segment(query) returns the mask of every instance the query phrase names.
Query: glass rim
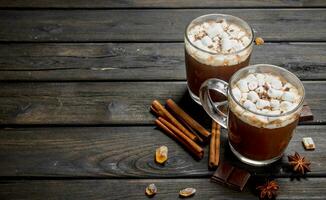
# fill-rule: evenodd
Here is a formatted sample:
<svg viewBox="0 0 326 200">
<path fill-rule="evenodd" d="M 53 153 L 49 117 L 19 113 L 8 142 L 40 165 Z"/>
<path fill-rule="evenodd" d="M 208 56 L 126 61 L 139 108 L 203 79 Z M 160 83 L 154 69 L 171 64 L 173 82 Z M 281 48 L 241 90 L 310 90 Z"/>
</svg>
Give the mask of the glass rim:
<svg viewBox="0 0 326 200">
<path fill-rule="evenodd" d="M 212 55 L 222 55 L 226 56 L 229 55 L 233 55 L 238 54 L 249 48 L 253 44 L 255 36 L 253 28 L 245 21 L 242 19 L 238 17 L 232 15 L 224 14 L 220 14 L 210 13 L 212 14 L 207 14 L 199 16 L 194 19 L 186 26 L 185 31 L 185 36 L 184 36 L 189 44 L 196 49 Z M 220 53 L 216 52 L 216 53 L 208 51 L 197 46 L 193 44 L 189 38 L 187 33 L 190 26 L 194 21 L 204 17 L 208 17 L 209 16 L 220 16 L 225 17 L 225 16 L 233 18 L 242 22 L 247 25 L 250 29 L 252 38 L 251 39 L 250 43 L 242 49 L 239 50 L 235 52 L 229 53 Z"/>
<path fill-rule="evenodd" d="M 256 115 L 268 117 L 280 117 L 289 115 L 295 112 L 303 105 L 305 97 L 305 89 L 302 82 L 301 81 L 296 75 L 289 71 L 281 67 L 275 65 L 267 64 L 257 64 L 253 65 L 250 65 L 239 70 L 235 73 L 234 73 L 230 79 L 228 88 L 228 92 L 230 95 L 233 101 L 239 106 L 246 111 L 248 111 Z M 268 67 L 275 68 L 284 72 L 288 73 L 291 77 L 297 81 L 302 89 L 303 94 L 300 100 L 300 103 L 293 109 L 289 111 L 285 112 L 281 114 L 268 114 L 260 113 L 253 111 L 250 110 L 244 107 L 234 96 L 231 89 L 231 80 L 235 77 L 242 73 L 242 72 L 252 68 L 260 67 L 258 66 L 264 66 Z"/>
</svg>

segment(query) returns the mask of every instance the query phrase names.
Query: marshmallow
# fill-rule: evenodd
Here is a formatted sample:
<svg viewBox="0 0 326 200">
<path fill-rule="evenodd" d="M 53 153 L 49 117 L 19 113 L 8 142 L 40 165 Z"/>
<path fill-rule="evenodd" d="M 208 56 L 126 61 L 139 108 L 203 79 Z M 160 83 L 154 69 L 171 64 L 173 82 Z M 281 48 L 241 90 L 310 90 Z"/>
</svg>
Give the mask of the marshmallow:
<svg viewBox="0 0 326 200">
<path fill-rule="evenodd" d="M 279 110 L 280 106 L 280 102 L 277 100 L 273 99 L 270 101 L 270 106 L 273 108 L 271 109 L 275 111 Z"/>
<path fill-rule="evenodd" d="M 206 32 L 209 37 L 212 38 L 216 37 L 219 33 L 224 32 L 223 28 L 221 24 L 222 23 L 212 23 L 212 25 L 211 26 L 207 28 Z"/>
<path fill-rule="evenodd" d="M 236 25 L 232 24 L 228 27 L 227 32 L 230 33 L 237 33 L 242 30 Z"/>
<path fill-rule="evenodd" d="M 248 94 L 248 95 L 247 99 L 254 103 L 259 99 L 259 97 L 257 93 L 253 91 L 250 91 Z"/>
<path fill-rule="evenodd" d="M 248 36 L 243 36 L 241 39 L 242 43 L 246 46 L 249 44 L 250 44 L 251 41 Z"/>
<path fill-rule="evenodd" d="M 292 89 L 290 88 L 294 88 L 294 86 L 290 83 L 286 83 L 285 85 L 284 83 L 283 90 L 285 90 L 286 91 Z"/>
<path fill-rule="evenodd" d="M 279 99 L 282 97 L 283 93 L 281 90 L 278 90 L 271 88 L 270 87 L 267 93 L 269 97 Z"/>
<path fill-rule="evenodd" d="M 271 87 L 275 89 L 279 89 L 278 90 L 282 89 L 282 82 L 281 81 L 277 79 L 273 79 L 270 84 L 271 84 Z"/>
<path fill-rule="evenodd" d="M 251 81 L 257 81 L 257 79 L 255 75 L 253 74 L 249 74 L 246 78 L 246 79 L 248 82 Z"/>
<path fill-rule="evenodd" d="M 239 31 L 237 35 L 237 38 L 241 38 L 247 34 L 243 31 Z"/>
<path fill-rule="evenodd" d="M 233 95 L 236 99 L 237 100 L 239 101 L 241 98 L 241 92 L 239 88 L 237 87 L 236 87 L 232 89 L 232 93 Z"/>
<path fill-rule="evenodd" d="M 265 82 L 270 83 L 276 78 L 274 77 L 273 76 L 268 74 L 268 75 L 265 76 Z"/>
<path fill-rule="evenodd" d="M 249 110 L 254 111 L 254 113 L 257 109 L 256 110 L 256 105 L 251 101 L 250 100 L 246 100 L 243 105 L 243 106 Z"/>
<path fill-rule="evenodd" d="M 282 96 L 282 100 L 292 102 L 294 102 L 295 98 L 294 94 L 291 92 L 284 92 Z"/>
<path fill-rule="evenodd" d="M 202 44 L 207 47 L 209 47 L 213 46 L 213 43 L 211 38 L 207 36 L 204 36 L 201 40 Z"/>
<path fill-rule="evenodd" d="M 257 79 L 265 79 L 265 75 L 261 73 L 257 73 L 256 76 Z"/>
<path fill-rule="evenodd" d="M 259 86 L 263 86 L 265 83 L 265 75 L 261 74 L 256 74 L 256 76 L 258 83 Z"/>
<path fill-rule="evenodd" d="M 280 107 L 281 111 L 286 112 L 290 110 L 292 110 L 290 109 L 294 106 L 293 105 L 291 102 L 286 101 L 282 101 L 280 104 Z"/>
<path fill-rule="evenodd" d="M 266 100 L 260 99 L 258 99 L 256 103 L 257 110 L 258 109 L 262 109 L 270 106 L 270 102 Z"/>
<path fill-rule="evenodd" d="M 250 90 L 255 90 L 258 86 L 258 82 L 256 81 L 250 81 L 248 84 L 249 91 Z"/>
<path fill-rule="evenodd" d="M 264 89 L 265 88 L 261 86 L 259 87 L 255 90 L 258 94 L 262 94 L 267 91 Z"/>
<path fill-rule="evenodd" d="M 222 26 L 225 31 L 229 25 L 224 18 L 221 23 Z"/>
<path fill-rule="evenodd" d="M 239 80 L 237 84 L 238 86 L 242 93 L 243 92 L 249 92 L 248 85 L 247 81 L 242 79 L 240 81 Z"/>
<path fill-rule="evenodd" d="M 223 36 L 221 45 L 224 52 L 225 50 L 226 52 L 232 49 L 235 43 L 228 37 L 224 37 Z"/>
<path fill-rule="evenodd" d="M 247 100 L 248 94 L 249 93 L 242 93 L 241 101 L 245 102 L 243 101 Z"/>
</svg>

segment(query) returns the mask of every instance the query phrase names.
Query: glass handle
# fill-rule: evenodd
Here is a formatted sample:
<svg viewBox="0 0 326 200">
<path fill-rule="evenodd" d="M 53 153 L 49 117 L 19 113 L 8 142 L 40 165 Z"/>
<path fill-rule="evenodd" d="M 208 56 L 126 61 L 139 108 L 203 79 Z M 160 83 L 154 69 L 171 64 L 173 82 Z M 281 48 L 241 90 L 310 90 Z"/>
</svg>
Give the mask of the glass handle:
<svg viewBox="0 0 326 200">
<path fill-rule="evenodd" d="M 214 79 L 209 79 L 204 82 L 201 86 L 199 93 L 200 100 L 202 105 L 204 109 L 209 115 L 209 116 L 223 127 L 227 129 L 227 113 L 224 112 L 220 109 L 222 106 L 225 107 L 228 105 L 227 101 L 217 102 L 213 102 L 213 101 L 210 95 L 210 90 L 213 90 L 227 97 L 228 89 L 228 83 L 222 80 L 213 78 Z"/>
</svg>

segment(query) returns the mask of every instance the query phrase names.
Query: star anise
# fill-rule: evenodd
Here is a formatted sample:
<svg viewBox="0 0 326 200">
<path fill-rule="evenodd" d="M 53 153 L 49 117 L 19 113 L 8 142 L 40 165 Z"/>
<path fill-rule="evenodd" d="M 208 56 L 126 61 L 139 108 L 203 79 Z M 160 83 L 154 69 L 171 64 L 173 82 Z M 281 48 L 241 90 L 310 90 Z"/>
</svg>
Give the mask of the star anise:
<svg viewBox="0 0 326 200">
<path fill-rule="evenodd" d="M 288 156 L 288 160 L 290 164 L 293 168 L 294 171 L 303 174 L 310 170 L 309 164 L 310 165 L 311 163 L 304 157 L 300 156 L 296 151 L 294 155 L 290 155 Z"/>
<path fill-rule="evenodd" d="M 270 199 L 275 198 L 277 196 L 276 192 L 279 188 L 279 186 L 275 180 L 271 180 L 273 181 L 268 181 L 263 185 L 256 187 L 257 190 L 260 190 L 259 198 L 262 199 L 268 199 L 266 198 Z"/>
</svg>

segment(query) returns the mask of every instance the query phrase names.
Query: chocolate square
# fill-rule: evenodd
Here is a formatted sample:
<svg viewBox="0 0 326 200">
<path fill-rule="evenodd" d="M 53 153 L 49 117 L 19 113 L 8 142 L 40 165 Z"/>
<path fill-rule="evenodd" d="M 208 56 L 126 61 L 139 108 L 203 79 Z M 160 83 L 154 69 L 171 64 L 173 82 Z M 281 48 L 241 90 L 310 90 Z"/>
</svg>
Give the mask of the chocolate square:
<svg viewBox="0 0 326 200">
<path fill-rule="evenodd" d="M 233 172 L 230 175 L 227 181 L 227 185 L 232 188 L 239 191 L 242 191 L 243 189 L 250 177 L 250 174 L 245 170 L 237 168 L 234 168 Z"/>
<path fill-rule="evenodd" d="M 313 114 L 310 108 L 306 103 L 306 101 L 303 106 L 302 110 L 300 114 L 299 121 L 301 122 L 308 121 L 312 121 L 314 117 L 313 118 Z"/>
<path fill-rule="evenodd" d="M 246 170 L 240 169 L 231 165 L 227 163 L 223 163 L 221 162 L 218 167 L 218 168 L 211 179 L 214 182 L 222 184 L 227 186 L 235 190 L 242 191 L 243 189 L 250 177 L 250 174 Z"/>
</svg>

